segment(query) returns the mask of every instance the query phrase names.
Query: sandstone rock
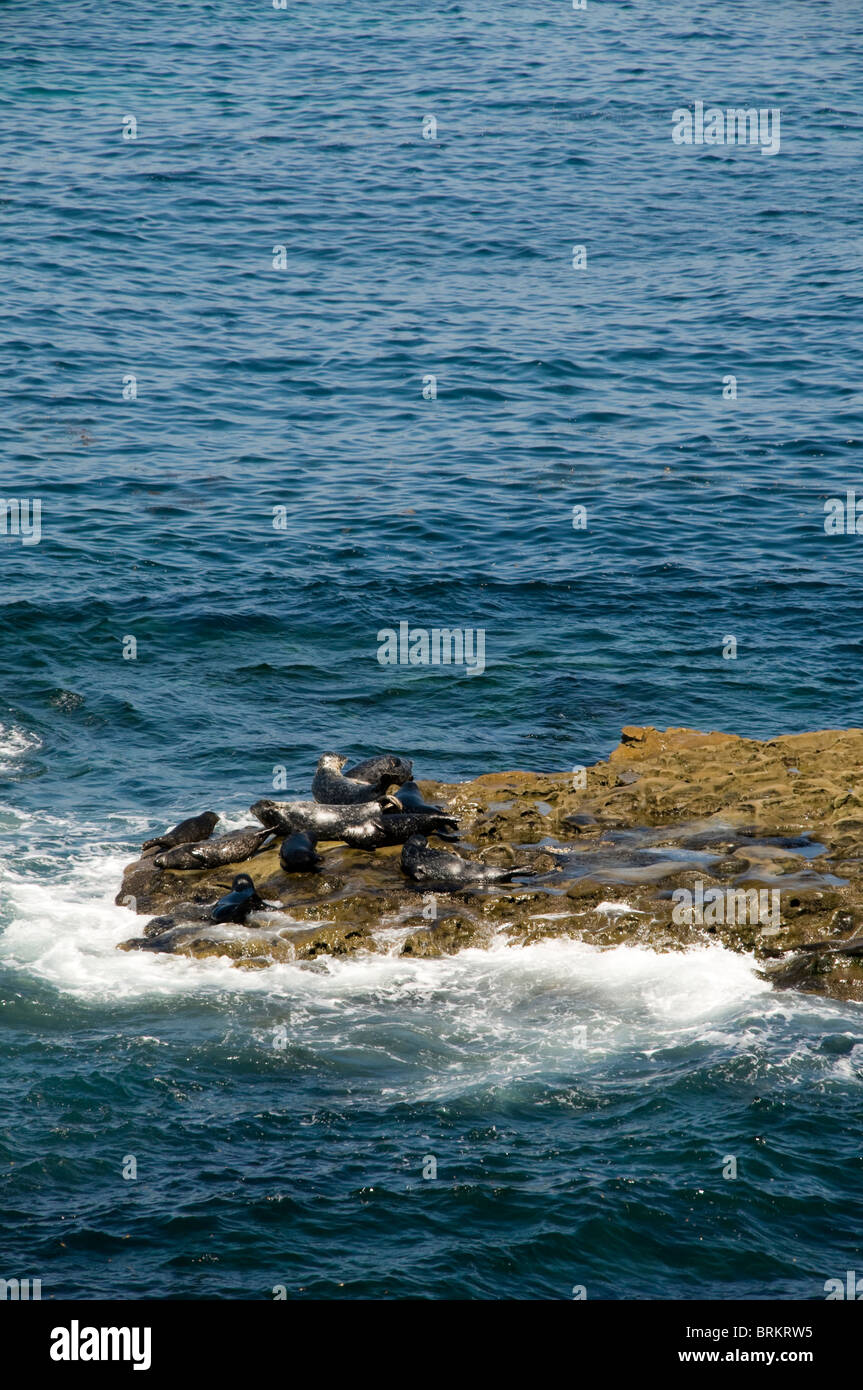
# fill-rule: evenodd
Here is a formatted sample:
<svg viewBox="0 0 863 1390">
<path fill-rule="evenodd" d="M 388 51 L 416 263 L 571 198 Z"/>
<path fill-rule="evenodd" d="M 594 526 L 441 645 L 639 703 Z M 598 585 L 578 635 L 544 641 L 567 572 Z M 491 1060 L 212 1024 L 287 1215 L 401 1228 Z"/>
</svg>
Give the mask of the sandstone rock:
<svg viewBox="0 0 863 1390">
<path fill-rule="evenodd" d="M 571 773 L 489 773 L 459 784 L 419 783 L 424 799 L 448 805 L 460 821 L 459 852 L 470 856 L 499 844 L 501 855 L 488 854 L 485 862 L 523 863 L 537 872 L 531 883 L 502 885 L 475 893 L 439 895 L 436 923 L 423 916 L 425 900 L 399 873 L 399 847 L 370 853 L 321 843 L 325 866 L 319 875 L 284 875 L 276 846 L 241 864 L 208 871 L 158 871 L 151 852 L 126 868 L 117 901 L 152 919 L 121 948 L 230 958 L 238 968 L 259 969 L 276 960 L 325 966 L 326 957 L 396 949 L 406 956 L 434 956 L 488 944 L 499 932 L 515 943 L 568 935 L 604 945 L 638 941 L 658 949 L 682 949 L 698 940 L 716 940 L 763 960 L 774 983 L 844 999 L 863 999 L 863 960 L 805 946 L 854 936 L 863 921 L 863 802 L 854 789 L 856 769 L 863 766 L 863 729 L 829 730 L 758 741 L 720 732 L 628 726 L 607 760 L 587 769 L 586 787 L 573 788 Z M 672 919 L 672 891 L 704 887 L 774 886 L 781 896 L 781 927 L 755 922 L 681 926 Z M 217 931 L 204 919 L 234 872 L 251 872 L 261 897 L 284 907 L 232 932 Z M 805 853 L 815 840 L 825 847 L 823 854 Z"/>
</svg>

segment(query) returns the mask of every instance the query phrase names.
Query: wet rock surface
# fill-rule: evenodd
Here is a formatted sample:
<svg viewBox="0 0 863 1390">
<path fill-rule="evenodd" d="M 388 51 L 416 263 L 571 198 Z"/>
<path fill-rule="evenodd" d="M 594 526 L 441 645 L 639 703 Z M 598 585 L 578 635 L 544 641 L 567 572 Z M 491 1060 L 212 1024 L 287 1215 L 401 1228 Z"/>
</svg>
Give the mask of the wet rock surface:
<svg viewBox="0 0 863 1390">
<path fill-rule="evenodd" d="M 322 872 L 286 874 L 279 864 L 279 840 L 245 862 L 206 870 L 159 870 L 150 851 L 126 868 L 117 901 L 150 918 L 120 948 L 231 958 L 238 968 L 262 968 L 275 961 L 300 961 L 372 951 L 428 957 L 486 946 L 497 936 L 523 944 L 554 936 L 578 937 L 602 947 L 636 942 L 657 949 L 679 949 L 708 940 L 754 954 L 774 984 L 844 999 L 863 999 L 863 958 L 843 950 L 863 929 L 863 730 L 823 731 L 761 741 L 693 730 L 625 727 L 618 748 L 577 779 L 571 774 L 499 773 L 456 784 L 418 782 L 424 800 L 446 805 L 459 820 L 459 837 L 445 846 L 489 865 L 519 865 L 534 874 L 529 882 L 493 884 L 472 891 L 423 893 L 408 883 L 399 869 L 399 846 L 367 852 L 321 841 Z M 249 872 L 268 907 L 252 915 L 243 927 L 216 926 L 207 913 L 235 872 Z M 679 906 L 683 888 L 693 897 L 722 889 L 724 903 L 689 921 Z"/>
</svg>

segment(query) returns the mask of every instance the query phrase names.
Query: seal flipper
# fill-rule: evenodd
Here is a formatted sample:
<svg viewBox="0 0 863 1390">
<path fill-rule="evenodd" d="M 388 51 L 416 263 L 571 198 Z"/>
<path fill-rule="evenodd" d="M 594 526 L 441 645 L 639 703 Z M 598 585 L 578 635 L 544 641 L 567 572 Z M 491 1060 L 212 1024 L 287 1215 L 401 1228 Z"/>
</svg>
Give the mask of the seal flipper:
<svg viewBox="0 0 863 1390">
<path fill-rule="evenodd" d="M 409 781 L 404 784 L 393 794 L 402 810 L 423 813 L 449 814 L 447 808 L 436 804 L 425 802 L 415 781 Z"/>
</svg>

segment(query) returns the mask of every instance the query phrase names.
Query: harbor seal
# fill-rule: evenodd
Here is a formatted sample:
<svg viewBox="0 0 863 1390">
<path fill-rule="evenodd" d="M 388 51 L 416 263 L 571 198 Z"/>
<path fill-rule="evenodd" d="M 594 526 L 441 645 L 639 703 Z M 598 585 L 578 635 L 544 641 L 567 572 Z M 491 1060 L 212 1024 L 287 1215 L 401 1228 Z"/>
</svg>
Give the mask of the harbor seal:
<svg viewBox="0 0 863 1390">
<path fill-rule="evenodd" d="M 326 805 L 310 800 L 276 801 L 265 798 L 253 804 L 250 811 L 262 824 L 282 835 L 290 835 L 298 831 L 307 832 L 313 839 L 341 840 L 341 830 L 347 826 L 358 826 L 374 819 L 380 808 L 374 804 L 346 805 Z"/>
<path fill-rule="evenodd" d="M 398 770 L 391 772 L 382 771 L 374 780 L 349 778 L 340 771 L 348 760 L 340 755 L 329 753 L 320 757 L 312 783 L 312 793 L 316 802 L 328 805 L 349 805 L 385 801 L 388 787 L 398 783 L 400 774 Z M 391 762 L 395 767 L 400 761 L 396 759 L 378 759 L 377 763 Z"/>
<path fill-rule="evenodd" d="M 315 839 L 306 832 L 298 831 L 287 837 L 280 846 L 279 858 L 282 869 L 287 873 L 300 872 L 316 872 L 323 863 L 322 857 L 316 853 Z"/>
<path fill-rule="evenodd" d="M 153 862 L 158 869 L 206 869 L 247 859 L 257 852 L 272 835 L 273 831 L 266 827 L 248 826 L 213 839 L 193 844 L 183 844 L 156 855 Z"/>
<path fill-rule="evenodd" d="M 216 813 L 209 811 L 197 816 L 186 819 L 162 835 L 146 841 L 142 846 L 142 852 L 153 850 L 166 850 L 182 844 L 195 843 L 209 839 L 220 818 Z"/>
<path fill-rule="evenodd" d="M 155 935 L 146 935 L 118 943 L 118 949 L 126 951 L 138 950 L 162 953 L 183 952 L 183 948 L 205 939 L 202 935 L 202 924 L 178 924 Z"/>
<path fill-rule="evenodd" d="M 429 849 L 425 835 L 415 833 L 404 845 L 400 859 L 401 870 L 414 882 L 426 886 L 435 886 L 451 890 L 508 881 L 516 875 L 528 872 L 515 866 L 507 869 L 485 865 L 465 859 L 453 852 Z"/>
<path fill-rule="evenodd" d="M 169 915 L 163 915 L 151 918 L 145 925 L 143 929 L 143 937 L 150 939 L 162 935 L 167 931 L 197 922 L 201 922 L 209 919 L 211 908 L 205 904 L 187 902 L 177 905 Z"/>
<path fill-rule="evenodd" d="M 243 924 L 250 912 L 262 908 L 265 904 L 256 891 L 254 883 L 250 875 L 243 873 L 234 877 L 231 887 L 231 891 L 224 896 L 213 906 L 210 916 L 213 922 Z"/>
<path fill-rule="evenodd" d="M 412 778 L 412 761 L 387 753 L 367 759 L 344 771 L 343 775 L 349 779 L 369 783 L 376 786 L 382 794 L 392 785 L 402 785 Z"/>
<path fill-rule="evenodd" d="M 434 834 L 445 837 L 452 836 L 458 829 L 457 822 L 450 816 L 440 813 L 414 812 L 394 813 L 384 812 L 371 824 L 345 828 L 341 838 L 350 847 L 369 851 L 384 847 L 405 844 L 411 837 Z"/>
<path fill-rule="evenodd" d="M 328 805 L 302 800 L 283 802 L 261 799 L 251 807 L 251 813 L 264 825 L 283 835 L 291 835 L 300 830 L 316 840 L 342 841 L 356 848 L 373 849 L 388 845 L 403 844 L 412 834 L 451 833 L 458 828 L 455 819 L 443 813 L 411 812 L 391 814 L 375 803 L 355 805 Z"/>
</svg>

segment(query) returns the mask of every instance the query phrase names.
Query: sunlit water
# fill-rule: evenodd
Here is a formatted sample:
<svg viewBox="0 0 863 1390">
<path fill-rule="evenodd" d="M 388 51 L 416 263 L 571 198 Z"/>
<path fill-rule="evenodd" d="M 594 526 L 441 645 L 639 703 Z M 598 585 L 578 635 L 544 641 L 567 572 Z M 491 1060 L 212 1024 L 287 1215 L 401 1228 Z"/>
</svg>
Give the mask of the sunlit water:
<svg viewBox="0 0 863 1390">
<path fill-rule="evenodd" d="M 438 1297 L 667 1297 L 823 1297 L 824 1281 L 860 1264 L 863 1019 L 856 1008 L 770 991 L 747 958 L 712 948 L 672 956 L 559 941 L 423 961 L 383 955 L 244 973 L 227 963 L 117 952 L 131 918 L 113 903 L 122 867 L 146 833 L 211 805 L 237 823 L 283 765 L 290 789 L 303 794 L 319 752 L 398 749 L 427 777 L 464 777 L 518 766 L 557 771 L 606 756 L 624 723 L 687 724 L 756 736 L 861 723 L 861 537 L 824 534 L 824 500 L 861 489 L 860 15 L 851 4 L 509 4 L 290 6 L 245 3 L 35 6 L 12 0 L 2 12 L 3 494 L 43 500 L 40 544 L 0 537 L 2 933 L 0 937 L 0 1277 L 42 1277 L 44 1296 L 209 1296 Z M 782 107 L 782 151 L 674 147 L 671 112 L 694 102 Z M 377 632 L 400 623 L 484 629 L 484 674 L 379 665 Z M 587 269 L 572 269 L 573 245 L 587 246 Z M 738 377 L 738 400 L 722 400 L 726 375 Z"/>
</svg>

